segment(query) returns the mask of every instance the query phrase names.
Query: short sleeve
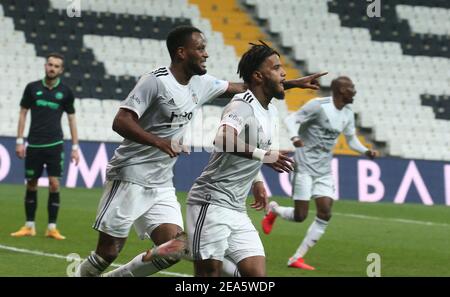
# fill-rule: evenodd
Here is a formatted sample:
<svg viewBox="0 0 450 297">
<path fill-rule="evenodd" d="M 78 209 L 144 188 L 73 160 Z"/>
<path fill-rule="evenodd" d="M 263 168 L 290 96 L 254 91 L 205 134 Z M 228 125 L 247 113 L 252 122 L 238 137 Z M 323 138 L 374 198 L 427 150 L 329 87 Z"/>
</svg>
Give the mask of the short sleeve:
<svg viewBox="0 0 450 297">
<path fill-rule="evenodd" d="M 75 113 L 74 102 L 74 97 L 73 92 L 69 89 L 68 88 L 68 92 L 65 103 L 64 104 L 64 111 L 68 114 L 73 114 Z"/>
<path fill-rule="evenodd" d="M 228 81 L 218 79 L 210 75 L 206 74 L 199 77 L 201 82 L 201 92 L 199 100 L 200 105 L 205 103 L 225 93 L 228 87 L 229 83 Z"/>
<path fill-rule="evenodd" d="M 27 109 L 31 108 L 32 104 L 32 96 L 31 87 L 29 83 L 25 88 L 20 104 L 20 106 Z"/>
<path fill-rule="evenodd" d="M 251 107 L 246 103 L 240 100 L 236 100 L 231 102 L 225 109 L 223 113 L 221 123 L 220 121 L 220 126 L 225 125 L 230 126 L 237 130 L 237 132 L 239 135 L 251 117 L 252 119 L 253 112 Z"/>
<path fill-rule="evenodd" d="M 355 123 L 353 111 L 349 113 L 349 118 L 347 124 L 344 129 L 343 132 L 344 135 L 347 136 L 355 135 L 356 131 L 355 130 Z"/>
<path fill-rule="evenodd" d="M 295 117 L 296 123 L 303 124 L 309 121 L 315 119 L 320 109 L 320 104 L 321 103 L 316 100 L 311 100 L 305 104 L 302 108 L 295 113 Z"/>
<path fill-rule="evenodd" d="M 134 111 L 140 119 L 142 115 L 155 99 L 158 93 L 158 85 L 156 77 L 152 74 L 147 74 L 141 77 L 133 89 L 129 94 L 126 99 L 121 102 L 120 107 Z"/>
</svg>

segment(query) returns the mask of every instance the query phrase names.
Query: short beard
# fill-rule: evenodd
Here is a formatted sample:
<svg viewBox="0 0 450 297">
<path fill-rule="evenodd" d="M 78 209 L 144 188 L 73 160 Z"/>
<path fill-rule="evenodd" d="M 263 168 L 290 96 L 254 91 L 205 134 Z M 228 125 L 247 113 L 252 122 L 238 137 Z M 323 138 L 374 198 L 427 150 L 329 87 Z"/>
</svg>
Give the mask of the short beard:
<svg viewBox="0 0 450 297">
<path fill-rule="evenodd" d="M 55 79 L 59 77 L 60 76 L 55 74 L 54 77 L 50 77 L 46 72 L 45 78 L 49 80 L 51 80 Z"/>
<path fill-rule="evenodd" d="M 273 97 L 279 100 L 284 100 L 285 98 L 285 93 L 283 90 L 282 92 L 276 93 L 275 93 Z"/>
<path fill-rule="evenodd" d="M 196 64 L 192 63 L 191 65 L 190 63 L 190 68 L 194 76 L 195 75 L 199 75 L 199 76 L 203 75 L 207 73 L 207 70 L 206 69 L 202 69 L 201 67 Z"/>
<path fill-rule="evenodd" d="M 273 92 L 273 97 L 279 100 L 283 100 L 285 97 L 285 92 L 284 90 L 278 91 L 278 84 L 277 84 L 273 82 L 270 83 L 274 93 Z"/>
</svg>

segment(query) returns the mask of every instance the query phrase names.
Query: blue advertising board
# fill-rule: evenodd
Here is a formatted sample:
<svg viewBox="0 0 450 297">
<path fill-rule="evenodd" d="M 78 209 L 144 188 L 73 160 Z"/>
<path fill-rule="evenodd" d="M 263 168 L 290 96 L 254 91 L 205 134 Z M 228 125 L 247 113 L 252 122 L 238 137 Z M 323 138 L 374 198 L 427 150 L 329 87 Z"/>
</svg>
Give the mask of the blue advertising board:
<svg viewBox="0 0 450 297">
<path fill-rule="evenodd" d="M 450 162 L 416 160 L 386 157 L 375 160 L 369 160 L 363 157 L 355 157 L 338 155 L 333 159 L 332 166 L 336 187 L 336 196 L 340 199 L 345 199 L 372 202 L 417 203 L 428 205 L 440 204 L 445 205 L 450 205 Z M 80 142 L 80 161 L 77 167 L 67 159 L 61 185 L 68 187 L 101 187 L 105 179 L 106 165 L 119 143 L 85 142 Z M 174 184 L 178 191 L 188 191 L 196 178 L 200 175 L 208 160 L 209 152 L 194 152 L 189 155 L 180 156 L 174 169 Z M 0 137 L 0 183 L 24 184 L 24 161 L 15 157 L 15 138 L 5 137 Z M 289 196 L 291 192 L 291 176 L 287 173 L 279 174 L 267 166 L 263 166 L 263 174 L 269 195 Z M 49 183 L 45 176 L 39 180 L 39 184 L 44 186 Z M 70 156 L 70 143 L 65 142 L 66 156 Z"/>
</svg>

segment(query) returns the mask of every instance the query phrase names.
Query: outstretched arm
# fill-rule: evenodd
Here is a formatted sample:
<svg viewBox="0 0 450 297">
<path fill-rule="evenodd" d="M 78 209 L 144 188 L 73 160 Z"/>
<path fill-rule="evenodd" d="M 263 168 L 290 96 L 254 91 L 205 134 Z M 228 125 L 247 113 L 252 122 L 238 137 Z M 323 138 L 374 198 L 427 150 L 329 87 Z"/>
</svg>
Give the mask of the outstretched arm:
<svg viewBox="0 0 450 297">
<path fill-rule="evenodd" d="M 322 76 L 326 75 L 329 72 L 322 72 L 303 77 L 291 80 L 284 81 L 284 89 L 287 90 L 293 88 L 311 89 L 318 90 L 320 87 L 317 79 Z M 228 87 L 224 94 L 219 97 L 224 98 L 231 98 L 236 94 L 245 92 L 249 87 L 244 83 L 230 82 Z"/>
<path fill-rule="evenodd" d="M 320 72 L 322 73 L 318 73 L 303 77 L 291 80 L 288 80 L 284 82 L 284 89 L 287 90 L 292 88 L 296 88 L 309 89 L 317 90 L 320 88 L 319 85 L 318 78 L 327 74 L 329 72 Z"/>
<path fill-rule="evenodd" d="M 229 84 L 227 90 L 219 97 L 222 98 L 232 98 L 235 94 L 244 93 L 248 88 L 246 84 L 244 83 L 229 82 Z"/>
</svg>

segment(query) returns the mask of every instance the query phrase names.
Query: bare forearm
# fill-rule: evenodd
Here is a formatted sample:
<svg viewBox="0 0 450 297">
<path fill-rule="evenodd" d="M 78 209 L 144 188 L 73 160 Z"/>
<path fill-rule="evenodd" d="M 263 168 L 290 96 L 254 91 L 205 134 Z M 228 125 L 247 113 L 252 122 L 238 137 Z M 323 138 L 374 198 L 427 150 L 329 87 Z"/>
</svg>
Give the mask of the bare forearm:
<svg viewBox="0 0 450 297">
<path fill-rule="evenodd" d="M 27 110 L 21 109 L 19 116 L 18 127 L 17 134 L 17 138 L 23 138 L 24 134 L 25 125 L 26 119 Z"/>
<path fill-rule="evenodd" d="M 72 143 L 73 144 L 77 144 L 79 143 L 78 136 L 76 121 L 75 115 L 74 114 L 70 114 L 69 116 L 68 114 L 69 126 L 71 135 Z"/>
<path fill-rule="evenodd" d="M 319 88 L 319 84 L 317 79 L 322 76 L 327 74 L 329 72 L 320 72 L 322 73 L 318 73 L 303 77 L 291 80 L 288 80 L 283 83 L 284 84 L 284 88 L 285 90 L 293 88 L 297 88 L 308 89 L 318 90 Z"/>
<path fill-rule="evenodd" d="M 293 80 L 287 80 L 283 82 L 284 89 L 287 90 L 298 87 L 294 82 Z"/>
<path fill-rule="evenodd" d="M 17 138 L 23 138 L 25 125 L 25 118 L 20 117 L 19 120 L 17 134 Z"/>
<path fill-rule="evenodd" d="M 127 120 L 122 118 L 115 118 L 113 125 L 113 130 L 123 137 L 130 140 L 141 144 L 154 146 L 159 137 L 142 129 L 137 122 L 131 120 Z"/>
<path fill-rule="evenodd" d="M 220 98 L 231 98 L 236 94 L 243 93 L 247 90 L 247 86 L 243 83 L 232 83 L 230 82 L 227 89 L 224 94 L 221 95 Z"/>
</svg>

